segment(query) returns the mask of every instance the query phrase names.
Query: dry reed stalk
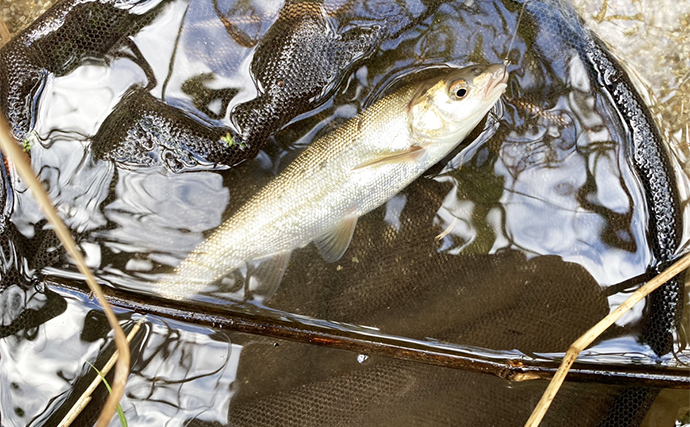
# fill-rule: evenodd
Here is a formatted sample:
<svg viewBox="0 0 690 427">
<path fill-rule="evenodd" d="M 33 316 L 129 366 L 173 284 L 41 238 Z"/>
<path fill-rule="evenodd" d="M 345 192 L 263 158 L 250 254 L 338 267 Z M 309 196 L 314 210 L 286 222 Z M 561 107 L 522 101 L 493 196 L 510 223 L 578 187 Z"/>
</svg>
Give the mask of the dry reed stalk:
<svg viewBox="0 0 690 427">
<path fill-rule="evenodd" d="M 11 35 L 7 26 L 2 17 L 1 15 L 0 18 L 0 47 L 1 47 L 9 41 L 11 37 Z"/>
</svg>

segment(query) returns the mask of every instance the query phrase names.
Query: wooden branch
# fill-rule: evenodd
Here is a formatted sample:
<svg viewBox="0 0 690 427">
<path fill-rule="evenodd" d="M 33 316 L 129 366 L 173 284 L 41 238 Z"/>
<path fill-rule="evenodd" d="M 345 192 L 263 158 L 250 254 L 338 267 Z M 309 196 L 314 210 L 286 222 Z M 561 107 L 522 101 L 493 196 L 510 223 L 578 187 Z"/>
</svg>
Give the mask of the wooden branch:
<svg viewBox="0 0 690 427">
<path fill-rule="evenodd" d="M 211 306 L 187 301 L 182 302 L 164 299 L 111 288 L 105 288 L 106 297 L 111 305 L 139 313 L 193 324 L 316 345 L 370 355 L 374 355 L 488 374 L 512 381 L 543 380 L 551 379 L 558 369 L 559 362 L 555 360 L 534 358 L 512 351 L 497 351 L 448 343 L 439 343 L 384 334 L 342 324 L 330 326 L 328 322 L 302 319 L 292 321 L 230 310 L 226 307 Z M 578 363 L 569 374 L 569 381 L 600 383 L 622 385 L 690 389 L 690 369 L 649 365 Z M 62 290 L 86 296 L 83 289 L 75 285 L 48 281 L 46 285 L 55 290 Z"/>
</svg>

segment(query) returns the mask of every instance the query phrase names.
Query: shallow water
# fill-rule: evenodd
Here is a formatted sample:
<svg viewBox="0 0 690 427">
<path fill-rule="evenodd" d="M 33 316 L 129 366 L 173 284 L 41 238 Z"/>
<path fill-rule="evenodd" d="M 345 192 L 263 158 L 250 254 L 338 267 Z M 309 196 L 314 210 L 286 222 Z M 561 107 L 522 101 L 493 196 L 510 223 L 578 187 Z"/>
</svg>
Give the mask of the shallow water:
<svg viewBox="0 0 690 427">
<path fill-rule="evenodd" d="M 510 311 L 510 303 L 527 306 L 553 301 L 591 303 L 571 333 L 623 301 L 629 290 L 606 297 L 595 292 L 643 274 L 650 259 L 645 233 L 646 214 L 640 188 L 621 147 L 622 130 L 613 126 L 601 129 L 602 120 L 612 120 L 591 105 L 599 99 L 574 55 L 563 54 L 550 71 L 540 56 L 531 56 L 521 33 L 515 45 L 512 85 L 507 94 L 504 118 L 492 140 L 457 155 L 448 169 L 436 169 L 434 179 L 424 178 L 360 221 L 351 249 L 333 266 L 321 261 L 312 246 L 296 252 L 281 288 L 264 305 L 290 313 L 374 327 L 384 333 L 511 350 L 517 347 L 509 337 L 486 341 L 481 324 L 487 307 Z M 185 255 L 264 182 L 276 174 L 320 132 L 356 114 L 396 78 L 427 63 L 500 62 L 517 14 L 499 4 L 497 9 L 479 6 L 476 20 L 463 20 L 464 7 L 442 5 L 432 22 L 417 26 L 398 39 L 385 41 L 376 57 L 358 68 L 329 102 L 279 132 L 257 158 L 229 171 L 198 171 L 179 175 L 166 168 L 115 167 L 110 161 L 92 159 L 91 138 L 129 86 L 148 83 L 140 64 L 130 58 L 114 57 L 86 64 L 65 75 L 51 78 L 39 104 L 37 125 L 32 134 L 31 158 L 69 226 L 80 234 L 91 268 L 111 285 L 141 293 L 150 293 L 150 282 Z M 141 356 L 148 363 L 132 377 L 125 407 L 133 425 L 160 425 L 160 420 L 170 418 L 175 426 L 190 418 L 226 422 L 229 402 L 238 388 L 253 389 L 236 381 L 242 345 L 255 339 L 269 348 L 274 343 L 246 337 L 227 339 L 214 332 L 175 324 L 168 326 L 154 318 L 148 332 L 151 346 L 161 358 Z M 151 93 L 216 125 L 233 126 L 229 116 L 213 117 L 220 107 L 214 100 L 201 112 L 183 86 L 194 77 L 214 72 L 211 88 L 236 87 L 239 91 L 226 111 L 252 97 L 255 90 L 247 69 L 254 48 L 231 42 L 222 49 L 216 44 L 229 38 L 207 2 L 194 1 L 194 9 L 177 0 L 133 39 L 157 76 Z M 4 338 L 1 357 L 30 365 L 53 359 L 62 366 L 46 365 L 47 386 L 37 396 L 34 376 L 15 381 L 10 377 L 28 370 L 3 363 L 3 374 L 13 386 L 1 406 L 19 408 L 1 418 L 5 425 L 22 425 L 22 420 L 47 416 L 45 397 L 63 396 L 72 381 L 89 369 L 76 360 L 93 356 L 105 340 L 86 342 L 74 334 L 58 337 L 60 325 L 83 325 L 88 305 L 68 294 L 68 309 L 45 327 L 36 327 L 37 336 Z M 588 352 L 586 359 L 601 361 L 627 356 L 641 363 L 655 363 L 652 352 L 633 338 L 641 307 L 618 323 L 623 328 Z M 23 236 L 36 239 L 42 216 L 18 182 L 12 223 Z M 255 309 L 252 297 L 239 290 L 219 301 L 213 292 L 202 299 L 238 310 Z M 43 269 L 51 280 L 80 278 L 67 259 Z M 562 346 L 520 344 L 523 352 L 556 357 L 569 341 L 565 338 Z M 357 363 L 356 354 L 346 354 L 327 372 L 351 369 Z M 683 82 L 666 77 L 677 92 L 663 99 L 678 106 Z M 498 33 L 481 22 L 505 18 L 507 31 Z M 52 343 L 59 338 L 71 352 L 55 359 Z M 207 385 L 232 392 L 204 400 Z M 455 274 L 471 276 L 478 283 L 446 283 Z M 537 105 L 540 113 L 536 119 L 528 117 L 524 103 Z M 410 3 L 405 16 L 418 16 L 423 8 Z M 477 333 L 451 330 L 449 323 L 477 329 Z M 668 365 L 688 360 L 682 355 L 663 358 Z M 267 19 L 253 31 L 264 34 L 272 21 Z M 519 299 L 529 293 L 544 293 L 544 299 Z M 381 265 L 398 265 L 399 274 L 382 269 Z M 366 286 L 375 280 L 399 286 Z M 578 292 L 569 292 L 575 284 L 592 293 Z M 315 359 L 333 358 L 330 349 Z M 469 42 L 454 33 L 475 35 Z M 31 301 L 41 295 L 27 292 Z M 261 10 L 267 17 L 276 11 Z"/>
</svg>

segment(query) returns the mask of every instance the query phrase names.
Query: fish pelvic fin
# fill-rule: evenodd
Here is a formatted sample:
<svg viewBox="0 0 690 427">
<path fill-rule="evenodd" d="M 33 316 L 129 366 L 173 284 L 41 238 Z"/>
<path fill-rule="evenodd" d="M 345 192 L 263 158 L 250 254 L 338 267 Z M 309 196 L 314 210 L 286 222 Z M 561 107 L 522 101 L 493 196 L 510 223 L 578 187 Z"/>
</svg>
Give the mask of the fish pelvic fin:
<svg viewBox="0 0 690 427">
<path fill-rule="evenodd" d="M 246 289 L 247 293 L 246 297 L 261 302 L 271 297 L 275 292 L 279 286 L 289 263 L 291 255 L 291 251 L 283 251 L 248 262 L 247 284 Z"/>
<path fill-rule="evenodd" d="M 357 216 L 346 218 L 334 227 L 314 240 L 314 243 L 322 257 L 328 262 L 334 262 L 341 258 L 344 253 L 347 249 L 351 241 L 358 218 Z"/>
</svg>

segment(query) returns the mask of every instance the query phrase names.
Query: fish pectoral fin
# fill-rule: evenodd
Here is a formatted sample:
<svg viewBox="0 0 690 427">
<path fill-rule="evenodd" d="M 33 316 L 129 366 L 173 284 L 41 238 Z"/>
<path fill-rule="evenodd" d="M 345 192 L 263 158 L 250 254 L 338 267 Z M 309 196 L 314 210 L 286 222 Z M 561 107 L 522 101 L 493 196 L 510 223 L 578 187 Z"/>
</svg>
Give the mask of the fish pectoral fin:
<svg viewBox="0 0 690 427">
<path fill-rule="evenodd" d="M 392 163 L 405 162 L 410 161 L 415 162 L 425 153 L 424 147 L 420 146 L 411 146 L 409 149 L 382 154 L 354 168 L 354 170 L 358 170 L 372 166 L 378 166 L 383 164 Z"/>
<path fill-rule="evenodd" d="M 334 262 L 341 258 L 348 247 L 352 238 L 358 217 L 351 217 L 343 220 L 329 231 L 314 239 L 314 243 L 322 257 L 328 262 Z"/>
<path fill-rule="evenodd" d="M 247 282 L 247 289 L 255 297 L 262 299 L 270 298 L 277 289 L 281 282 L 288 265 L 291 255 L 291 251 L 280 252 L 248 262 Z"/>
</svg>

